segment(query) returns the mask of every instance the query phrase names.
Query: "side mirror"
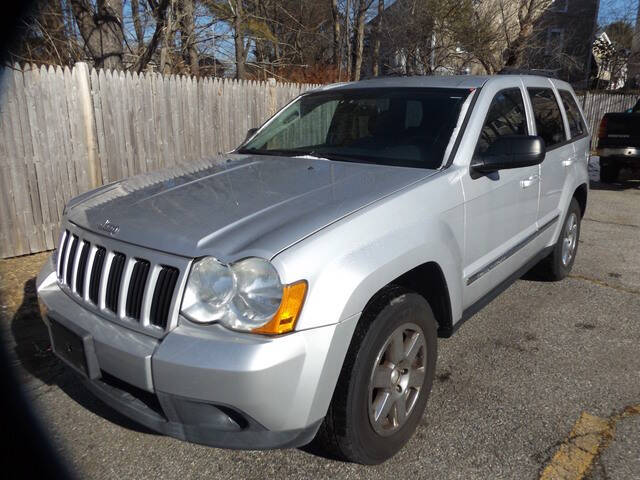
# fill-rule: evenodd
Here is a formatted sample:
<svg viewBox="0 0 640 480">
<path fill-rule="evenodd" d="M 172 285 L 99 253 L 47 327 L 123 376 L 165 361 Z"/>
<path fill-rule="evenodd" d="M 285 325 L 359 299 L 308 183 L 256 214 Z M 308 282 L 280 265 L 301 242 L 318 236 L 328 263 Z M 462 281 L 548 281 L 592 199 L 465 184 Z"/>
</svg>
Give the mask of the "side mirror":
<svg viewBox="0 0 640 480">
<path fill-rule="evenodd" d="M 514 135 L 512 136 L 503 136 L 496 138 L 494 142 L 490 145 L 486 152 L 474 157 L 471 163 L 471 170 L 484 174 L 504 169 L 520 168 L 530 166 L 538 165 L 544 160 L 546 153 L 545 141 L 540 136 L 526 136 Z"/>
<path fill-rule="evenodd" d="M 243 142 L 244 143 L 245 143 L 257 132 L 258 128 L 250 128 L 247 132 L 246 136 Z"/>
</svg>

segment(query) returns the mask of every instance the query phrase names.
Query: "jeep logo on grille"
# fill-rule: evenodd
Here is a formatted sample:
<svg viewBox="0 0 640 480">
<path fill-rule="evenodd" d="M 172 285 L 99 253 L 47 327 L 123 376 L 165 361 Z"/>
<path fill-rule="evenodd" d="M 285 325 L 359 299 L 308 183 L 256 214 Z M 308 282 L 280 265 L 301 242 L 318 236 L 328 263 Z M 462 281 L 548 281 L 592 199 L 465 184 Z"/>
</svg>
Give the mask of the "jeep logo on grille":
<svg viewBox="0 0 640 480">
<path fill-rule="evenodd" d="M 115 235 L 119 230 L 120 226 L 115 224 L 111 222 L 107 219 L 106 221 L 97 225 L 98 229 L 107 233 L 111 235 Z"/>
</svg>

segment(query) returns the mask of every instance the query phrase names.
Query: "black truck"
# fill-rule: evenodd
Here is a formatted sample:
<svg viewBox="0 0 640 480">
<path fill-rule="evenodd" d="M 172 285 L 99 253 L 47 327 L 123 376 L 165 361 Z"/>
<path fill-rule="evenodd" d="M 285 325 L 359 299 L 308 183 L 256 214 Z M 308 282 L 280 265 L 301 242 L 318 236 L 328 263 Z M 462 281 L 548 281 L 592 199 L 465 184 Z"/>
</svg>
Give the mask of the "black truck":
<svg viewBox="0 0 640 480">
<path fill-rule="evenodd" d="M 601 121 L 598 134 L 597 152 L 600 158 L 600 173 L 601 181 L 607 183 L 615 182 L 618 178 L 621 168 L 629 168 L 640 173 L 640 98 L 635 106 L 625 112 L 617 113 L 606 113 Z"/>
</svg>

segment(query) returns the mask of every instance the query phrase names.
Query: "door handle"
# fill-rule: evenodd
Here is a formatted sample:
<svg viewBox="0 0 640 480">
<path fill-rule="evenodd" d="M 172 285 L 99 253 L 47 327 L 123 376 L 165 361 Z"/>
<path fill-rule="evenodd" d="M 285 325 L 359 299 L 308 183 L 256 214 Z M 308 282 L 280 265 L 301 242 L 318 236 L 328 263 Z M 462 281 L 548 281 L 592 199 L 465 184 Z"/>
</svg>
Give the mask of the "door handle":
<svg viewBox="0 0 640 480">
<path fill-rule="evenodd" d="M 569 167 L 570 166 L 575 162 L 575 158 L 573 157 L 562 161 L 562 165 L 565 167 Z"/>
<path fill-rule="evenodd" d="M 527 188 L 529 187 L 538 181 L 539 177 L 539 175 L 533 175 L 529 177 L 520 181 L 520 184 L 522 188 Z"/>
</svg>

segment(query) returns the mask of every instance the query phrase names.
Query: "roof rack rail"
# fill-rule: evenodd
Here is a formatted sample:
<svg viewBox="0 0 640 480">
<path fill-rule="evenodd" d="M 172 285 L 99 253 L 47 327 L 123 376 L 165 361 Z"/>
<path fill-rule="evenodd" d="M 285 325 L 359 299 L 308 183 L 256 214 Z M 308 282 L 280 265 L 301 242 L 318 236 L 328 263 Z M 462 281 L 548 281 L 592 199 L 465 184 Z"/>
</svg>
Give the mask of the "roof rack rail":
<svg viewBox="0 0 640 480">
<path fill-rule="evenodd" d="M 558 78 L 557 74 L 553 71 L 541 69 L 523 69 L 517 68 L 505 67 L 497 73 L 500 75 L 531 75 L 542 76 L 555 79 L 559 79 Z"/>
<path fill-rule="evenodd" d="M 392 72 L 382 75 L 374 76 L 372 75 L 368 75 L 361 77 L 359 81 L 370 80 L 378 79 L 391 78 L 405 77 L 414 76 L 426 76 L 424 75 L 411 75 L 404 73 L 399 72 L 395 73 L 396 72 Z"/>
</svg>

